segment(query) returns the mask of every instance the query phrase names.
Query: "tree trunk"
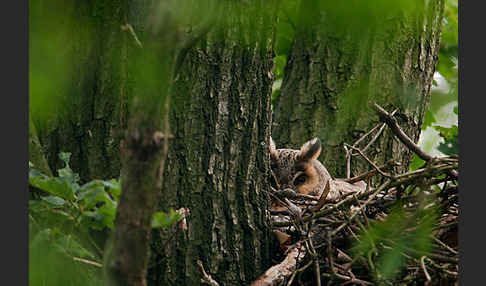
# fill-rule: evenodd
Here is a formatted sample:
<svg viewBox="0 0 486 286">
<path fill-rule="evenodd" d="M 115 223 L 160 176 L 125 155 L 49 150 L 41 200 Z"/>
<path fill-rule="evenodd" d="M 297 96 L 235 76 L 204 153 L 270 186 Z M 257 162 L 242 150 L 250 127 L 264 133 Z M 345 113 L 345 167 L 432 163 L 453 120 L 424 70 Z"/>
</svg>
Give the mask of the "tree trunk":
<svg viewBox="0 0 486 286">
<path fill-rule="evenodd" d="M 252 1 L 243 7 L 235 3 L 221 3 L 223 13 L 207 35 L 194 47 L 190 49 L 176 77 L 170 115 L 170 124 L 174 138 L 171 140 L 163 186 L 162 210 L 187 208 L 191 211 L 187 219 L 187 231 L 176 227 L 154 233 L 153 254 L 149 271 L 149 285 L 200 285 L 203 276 L 197 261 L 202 261 L 203 269 L 221 285 L 247 285 L 271 265 L 270 248 L 271 237 L 266 210 L 267 203 L 266 178 L 269 174 L 268 157 L 268 141 L 270 134 L 270 107 L 274 9 L 272 1 Z"/>
<path fill-rule="evenodd" d="M 119 144 L 126 121 L 125 111 L 126 107 L 126 49 L 124 49 L 124 31 L 120 28 L 123 21 L 124 5 L 123 1 L 32 1 L 30 9 L 31 25 L 31 64 L 34 82 L 31 86 L 31 113 L 40 143 L 43 147 L 49 166 L 54 171 L 64 166 L 58 156 L 59 152 L 71 152 L 71 167 L 79 174 L 83 182 L 93 179 L 107 179 L 119 176 L 120 167 Z M 48 90 L 40 88 L 45 85 L 53 88 Z M 35 81 L 36 76 L 40 76 L 42 82 Z"/>
<path fill-rule="evenodd" d="M 404 131 L 417 143 L 428 101 L 438 54 L 439 40 L 444 4 L 443 0 L 410 1 L 405 5 L 393 5 L 379 0 L 372 8 L 355 0 L 345 4 L 323 3 L 316 1 L 302 1 L 296 36 L 288 60 L 280 94 L 276 101 L 272 135 L 278 148 L 295 148 L 316 135 L 322 140 L 324 147 L 320 157 L 333 177 L 346 177 L 346 154 L 342 143 L 353 144 L 367 132 L 380 123 L 372 104 L 377 103 L 390 112 L 398 108 L 395 115 Z M 372 160 L 381 163 L 393 159 L 402 164 L 396 171 L 408 170 L 412 154 L 385 128 L 384 132 L 365 154 Z M 351 176 L 370 169 L 367 163 L 361 159 L 353 159 Z M 363 148 L 373 135 L 358 146 Z"/>
</svg>

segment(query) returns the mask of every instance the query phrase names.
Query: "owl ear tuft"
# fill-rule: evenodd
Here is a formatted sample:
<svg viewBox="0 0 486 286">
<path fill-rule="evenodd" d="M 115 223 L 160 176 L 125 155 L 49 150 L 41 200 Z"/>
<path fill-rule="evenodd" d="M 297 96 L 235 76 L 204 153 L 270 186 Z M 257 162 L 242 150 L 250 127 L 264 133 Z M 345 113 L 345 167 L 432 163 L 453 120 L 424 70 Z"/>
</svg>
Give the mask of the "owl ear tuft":
<svg viewBox="0 0 486 286">
<path fill-rule="evenodd" d="M 270 155 L 273 160 L 277 161 L 279 156 L 278 155 L 277 149 L 276 148 L 275 143 L 271 137 L 270 138 L 269 149 Z"/>
<path fill-rule="evenodd" d="M 322 149 L 320 139 L 316 137 L 316 138 L 313 139 L 308 141 L 302 145 L 298 154 L 297 155 L 297 159 L 300 161 L 306 161 L 316 159 L 320 154 Z"/>
</svg>

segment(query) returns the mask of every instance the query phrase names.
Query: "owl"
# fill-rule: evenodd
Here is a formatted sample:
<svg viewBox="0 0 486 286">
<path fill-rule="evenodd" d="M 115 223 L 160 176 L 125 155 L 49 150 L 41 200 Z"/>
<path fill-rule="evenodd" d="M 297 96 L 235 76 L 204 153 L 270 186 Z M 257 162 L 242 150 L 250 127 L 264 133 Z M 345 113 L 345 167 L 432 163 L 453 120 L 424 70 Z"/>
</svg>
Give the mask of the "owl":
<svg viewBox="0 0 486 286">
<path fill-rule="evenodd" d="M 322 150 L 320 139 L 315 138 L 303 144 L 300 150 L 286 149 L 277 149 L 272 138 L 270 138 L 270 165 L 276 182 L 277 189 L 280 190 L 290 189 L 300 194 L 316 196 L 320 196 L 326 187 L 327 182 L 331 180 L 331 176 L 322 163 L 317 160 Z"/>
</svg>

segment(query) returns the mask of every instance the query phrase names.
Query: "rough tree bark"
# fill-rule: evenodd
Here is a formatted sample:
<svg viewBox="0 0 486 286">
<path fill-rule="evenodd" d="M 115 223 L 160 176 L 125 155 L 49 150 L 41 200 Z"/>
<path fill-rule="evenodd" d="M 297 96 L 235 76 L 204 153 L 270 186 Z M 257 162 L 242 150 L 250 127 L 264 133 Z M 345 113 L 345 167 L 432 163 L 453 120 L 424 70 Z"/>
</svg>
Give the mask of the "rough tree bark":
<svg viewBox="0 0 486 286">
<path fill-rule="evenodd" d="M 380 122 L 372 103 L 377 103 L 390 111 L 398 109 L 395 115 L 404 131 L 417 143 L 429 98 L 438 54 L 439 41 L 444 5 L 444 0 L 427 1 L 408 1 L 404 6 L 378 1 L 377 5 L 386 5 L 382 11 L 363 6 L 357 0 L 341 4 L 331 3 L 327 4 L 316 1 L 302 1 L 296 36 L 289 56 L 280 94 L 276 102 L 272 135 L 279 148 L 294 148 L 317 135 L 325 145 L 320 157 L 333 177 L 346 177 L 346 161 L 343 143 L 352 144 Z M 412 154 L 387 129 L 365 154 L 374 161 L 383 163 L 391 158 L 402 164 L 396 171 L 408 170 Z M 371 167 L 363 160 L 353 159 L 351 176 L 367 170 Z"/>
<path fill-rule="evenodd" d="M 148 281 L 150 285 L 200 285 L 203 275 L 198 260 L 209 275 L 221 285 L 247 285 L 271 264 L 270 257 L 271 237 L 266 210 L 267 203 L 266 178 L 269 174 L 268 157 L 268 141 L 270 134 L 270 100 L 272 80 L 271 76 L 275 2 L 257 0 L 240 6 L 240 2 L 217 1 L 222 12 L 211 30 L 196 46 L 189 49 L 186 59 L 181 66 L 174 89 L 170 118 L 172 134 L 163 187 L 164 196 L 160 203 L 161 209 L 166 210 L 170 207 L 177 209 L 182 207 L 190 209 L 190 214 L 187 218 L 187 230 L 171 229 L 155 232 Z"/>
</svg>

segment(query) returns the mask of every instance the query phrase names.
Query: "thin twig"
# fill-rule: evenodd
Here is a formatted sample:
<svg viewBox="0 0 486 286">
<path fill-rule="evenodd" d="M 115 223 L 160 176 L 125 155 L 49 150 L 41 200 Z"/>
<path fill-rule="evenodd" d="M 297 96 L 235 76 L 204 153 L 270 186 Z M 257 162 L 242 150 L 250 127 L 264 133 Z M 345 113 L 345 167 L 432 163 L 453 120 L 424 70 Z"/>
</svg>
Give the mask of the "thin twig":
<svg viewBox="0 0 486 286">
<path fill-rule="evenodd" d="M 364 146 L 363 152 L 367 150 L 377 139 L 381 134 L 385 126 L 384 122 L 383 124 L 379 124 L 374 127 L 356 141 L 354 142 L 353 147 L 357 147 L 359 143 L 372 133 L 378 128 L 380 128 L 379 130 L 373 137 L 365 147 Z M 346 179 L 349 179 L 351 175 L 351 163 L 352 151 L 348 149 L 346 145 L 343 146 L 346 152 Z M 397 108 L 396 110 L 392 112 L 392 115 L 398 110 Z"/>
<path fill-rule="evenodd" d="M 215 286 L 219 286 L 219 284 L 208 274 L 206 272 L 203 266 L 201 261 L 199 260 L 197 260 L 197 263 L 201 271 L 203 277 L 201 279 L 201 283 L 209 284 L 210 285 Z"/>
<path fill-rule="evenodd" d="M 289 280 L 289 283 L 288 281 L 287 286 L 290 286 L 292 283 L 296 275 L 297 274 L 304 271 L 305 270 L 313 263 L 313 262 L 312 258 L 306 265 L 298 269 L 294 272 Z"/>
<path fill-rule="evenodd" d="M 372 166 L 382 175 L 389 178 L 392 176 L 384 172 L 374 163 L 358 148 L 352 146 L 345 143 L 347 146 L 356 151 Z"/>
<path fill-rule="evenodd" d="M 357 147 L 360 142 L 362 141 L 373 132 L 382 125 L 384 124 L 382 123 L 383 124 L 379 124 L 374 127 L 365 134 L 362 136 L 356 141 L 354 143 L 352 146 L 355 147 Z"/>
<path fill-rule="evenodd" d="M 435 241 L 440 245 L 442 246 L 454 254 L 458 255 L 458 252 L 450 247 L 446 244 L 434 236 L 432 234 L 431 236 L 434 240 Z"/>
<path fill-rule="evenodd" d="M 103 268 L 103 264 L 93 261 L 90 260 L 77 257 L 72 257 L 73 260 L 76 261 L 91 265 L 101 268 Z"/>
<path fill-rule="evenodd" d="M 355 213 L 350 216 L 349 221 L 345 222 L 342 224 L 336 229 L 331 233 L 331 237 L 338 233 L 341 229 L 347 225 L 354 219 L 357 214 L 361 212 L 361 210 L 365 207 L 381 192 L 391 183 L 391 180 L 388 180 L 377 189 L 368 197 L 367 201 L 364 202 Z"/>
<path fill-rule="evenodd" d="M 346 178 L 349 179 L 350 177 L 351 170 L 350 166 L 351 164 L 352 150 L 349 150 L 346 143 L 345 145 L 343 146 L 346 152 Z M 377 125 L 362 136 L 356 141 L 354 142 L 353 147 L 355 147 L 363 140 L 381 125 Z"/>
<path fill-rule="evenodd" d="M 138 38 L 131 24 L 126 23 L 126 24 L 121 26 L 121 28 L 123 31 L 127 31 L 128 30 L 134 39 L 137 45 L 141 48 L 143 48 L 143 46 L 139 39 Z"/>
<path fill-rule="evenodd" d="M 424 252 L 418 251 L 412 248 L 408 247 L 402 245 L 402 246 L 405 251 L 423 255 L 440 260 L 448 262 L 456 263 L 457 265 L 458 261 L 458 259 L 459 258 L 446 256 L 434 253 Z M 388 239 L 386 239 L 386 241 L 391 243 L 396 246 L 398 244 L 392 240 Z"/>
<path fill-rule="evenodd" d="M 344 146 L 343 146 L 346 152 L 346 179 L 349 179 L 351 175 L 351 152 L 347 147 L 345 144 Z"/>
<path fill-rule="evenodd" d="M 383 123 L 380 127 L 380 128 L 373 138 L 370 141 L 362 150 L 364 152 L 375 142 L 382 133 L 384 129 L 385 126 L 387 126 Z"/>
<path fill-rule="evenodd" d="M 382 133 L 386 124 L 383 123 L 380 127 L 379 131 L 378 131 L 375 135 L 370 141 L 362 150 L 364 152 L 373 144 Z M 391 114 L 392 117 L 398 110 L 399 109 L 395 109 Z"/>
<path fill-rule="evenodd" d="M 422 159 L 426 161 L 429 161 L 435 158 L 425 152 L 406 135 L 403 131 L 398 124 L 397 120 L 384 109 L 375 103 L 375 108 L 379 114 L 381 120 L 389 126 L 389 127 L 402 143 L 405 145 Z M 456 179 L 458 179 L 458 174 L 455 170 L 451 170 L 447 173 L 452 176 Z"/>
<path fill-rule="evenodd" d="M 310 236 L 311 231 L 313 223 L 313 222 L 312 218 L 308 225 L 307 234 L 307 241 L 306 245 L 308 246 L 308 250 L 311 255 L 312 259 L 314 263 L 314 269 L 315 273 L 316 283 L 317 286 L 321 286 L 321 280 L 318 256 L 313 244 L 312 239 Z M 313 215 L 314 214 L 310 215 L 313 216 Z M 329 181 L 328 184 L 329 186 Z"/>
<path fill-rule="evenodd" d="M 458 274 L 459 273 L 451 271 L 447 269 L 443 266 L 438 265 L 437 263 L 428 257 L 425 257 L 431 264 L 432 265 L 438 269 L 439 269 L 450 275 L 455 276 L 456 276 L 457 278 Z"/>
<path fill-rule="evenodd" d="M 342 180 L 351 184 L 355 183 L 356 182 L 368 179 L 374 176 L 378 172 L 375 168 L 375 170 L 371 170 L 362 174 L 351 178 L 344 179 Z M 384 171 L 396 166 L 397 166 L 401 165 L 399 163 L 392 160 L 390 160 L 383 165 L 378 168 L 383 171 Z"/>
<path fill-rule="evenodd" d="M 421 262 L 422 269 L 425 275 L 428 282 L 432 281 L 431 280 L 431 278 L 429 274 L 425 265 L 424 260 L 426 257 L 427 256 L 422 256 L 420 259 L 420 264 Z"/>
<path fill-rule="evenodd" d="M 309 209 L 313 212 L 320 210 L 326 201 L 326 197 L 327 197 L 330 191 L 330 180 L 328 180 L 324 189 L 323 192 L 318 200 L 318 203 L 314 206 L 313 206 Z"/>
</svg>

